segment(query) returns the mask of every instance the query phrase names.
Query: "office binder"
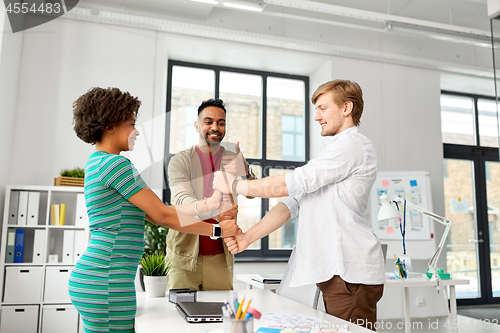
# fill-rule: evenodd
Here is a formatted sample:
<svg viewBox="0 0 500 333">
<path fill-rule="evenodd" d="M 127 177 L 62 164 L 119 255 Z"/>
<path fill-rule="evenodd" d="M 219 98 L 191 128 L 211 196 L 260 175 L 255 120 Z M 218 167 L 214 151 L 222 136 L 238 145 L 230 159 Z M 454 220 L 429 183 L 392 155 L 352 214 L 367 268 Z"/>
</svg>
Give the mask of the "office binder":
<svg viewBox="0 0 500 333">
<path fill-rule="evenodd" d="M 78 195 L 77 193 L 76 214 L 75 225 L 78 226 L 88 226 L 89 224 L 86 205 L 85 201 L 85 197 L 83 193 L 79 193 Z"/>
<path fill-rule="evenodd" d="M 74 247 L 73 262 L 77 262 L 80 258 L 84 251 L 86 247 L 85 244 L 85 231 L 83 230 L 75 230 L 74 239 Z"/>
<path fill-rule="evenodd" d="M 25 234 L 25 230 L 23 229 L 17 229 L 16 231 L 15 250 L 14 263 L 23 263 L 24 246 Z"/>
<path fill-rule="evenodd" d="M 27 217 L 28 199 L 29 192 L 27 191 L 20 191 L 19 200 L 18 212 L 17 223 L 19 225 L 26 225 L 27 221 Z"/>
<path fill-rule="evenodd" d="M 6 252 L 5 263 L 13 263 L 14 261 L 15 250 L 16 230 L 12 229 L 8 229 L 7 239 L 7 243 Z"/>
<path fill-rule="evenodd" d="M 8 223 L 9 225 L 13 225 L 17 224 L 18 209 L 20 192 L 18 191 L 11 191 L 10 198 L 9 212 L 8 219 Z"/>
<path fill-rule="evenodd" d="M 27 215 L 27 225 L 38 225 L 38 214 L 39 210 L 40 192 L 29 192 L 28 196 Z"/>
<path fill-rule="evenodd" d="M 59 225 L 60 211 L 60 205 L 58 204 L 52 204 L 51 207 L 51 219 L 50 224 L 53 225 Z"/>
<path fill-rule="evenodd" d="M 33 261 L 32 259 L 33 264 L 43 264 L 44 260 L 45 238 L 46 230 L 41 229 L 37 229 L 34 234 L 33 253 Z"/>
<path fill-rule="evenodd" d="M 75 230 L 64 230 L 63 239 L 63 254 L 62 263 L 73 263 L 74 244 L 75 234 Z"/>
<path fill-rule="evenodd" d="M 58 206 L 60 207 L 59 210 L 60 211 L 59 218 L 59 225 L 65 225 L 66 208 L 66 204 L 63 204 L 63 203 Z"/>
</svg>

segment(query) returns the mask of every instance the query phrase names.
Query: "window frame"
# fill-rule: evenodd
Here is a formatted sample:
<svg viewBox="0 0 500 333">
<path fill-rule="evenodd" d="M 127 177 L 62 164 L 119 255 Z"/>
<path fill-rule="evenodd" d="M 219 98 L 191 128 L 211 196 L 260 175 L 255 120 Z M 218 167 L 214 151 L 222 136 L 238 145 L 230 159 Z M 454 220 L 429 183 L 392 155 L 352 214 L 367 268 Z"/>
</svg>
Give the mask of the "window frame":
<svg viewBox="0 0 500 333">
<path fill-rule="evenodd" d="M 498 303 L 497 299 L 491 297 L 491 282 L 486 276 L 491 272 L 490 261 L 490 244 L 489 225 L 487 213 L 487 198 L 485 161 L 499 162 L 499 148 L 486 146 L 481 146 L 478 104 L 478 99 L 496 101 L 495 97 L 488 96 L 484 95 L 463 93 L 441 90 L 441 95 L 447 95 L 471 98 L 473 101 L 473 113 L 475 145 L 443 143 L 443 160 L 450 159 L 464 160 L 471 161 L 473 165 L 474 195 L 476 199 L 476 230 L 483 233 L 484 242 L 477 247 L 477 263 L 479 267 L 478 271 L 479 277 L 478 277 L 480 289 L 478 298 L 469 298 L 457 299 L 457 305 L 461 306 Z M 484 236 L 485 232 L 489 237 Z"/>
<path fill-rule="evenodd" d="M 165 123 L 166 129 L 164 163 L 164 174 L 163 201 L 166 203 L 170 202 L 171 197 L 168 182 L 168 164 L 170 160 L 174 155 L 170 153 L 170 118 L 172 91 L 172 75 L 174 66 L 181 66 L 202 69 L 214 70 L 215 76 L 215 94 L 214 98 L 219 98 L 220 78 L 220 72 L 229 72 L 243 74 L 258 75 L 262 77 L 262 118 L 261 127 L 262 134 L 261 143 L 261 159 L 251 158 L 246 158 L 248 163 L 260 165 L 262 169 L 262 177 L 268 177 L 270 168 L 293 169 L 304 165 L 309 161 L 310 155 L 310 140 L 309 135 L 310 131 L 309 126 L 310 121 L 309 84 L 309 77 L 296 75 L 238 68 L 205 64 L 194 63 L 175 60 L 169 60 L 167 72 L 166 111 L 166 119 Z M 271 160 L 266 158 L 267 152 L 267 77 L 299 80 L 304 82 L 304 115 L 305 127 L 304 131 L 305 159 L 303 162 L 279 160 Z M 248 249 L 236 255 L 236 261 L 250 261 L 254 262 L 281 261 L 287 261 L 291 253 L 291 249 L 269 249 L 269 238 L 266 236 L 260 240 L 261 244 L 260 249 Z M 261 218 L 269 211 L 269 199 L 262 198 L 261 211 Z"/>
</svg>

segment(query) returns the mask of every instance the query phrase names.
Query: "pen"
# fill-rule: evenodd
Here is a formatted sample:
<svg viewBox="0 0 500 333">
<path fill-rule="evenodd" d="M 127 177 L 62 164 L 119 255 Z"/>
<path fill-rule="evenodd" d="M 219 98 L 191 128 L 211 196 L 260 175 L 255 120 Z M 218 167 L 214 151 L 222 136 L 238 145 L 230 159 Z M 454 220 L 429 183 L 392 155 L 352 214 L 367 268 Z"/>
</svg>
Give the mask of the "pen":
<svg viewBox="0 0 500 333">
<path fill-rule="evenodd" d="M 234 318 L 239 319 L 239 317 L 241 313 L 243 305 L 245 301 L 245 299 L 243 296 L 242 302 L 239 304 L 238 309 L 236 315 L 236 317 Z"/>
<path fill-rule="evenodd" d="M 230 301 L 231 301 L 230 305 L 232 306 L 232 310 L 233 314 L 235 314 L 237 310 L 238 306 L 238 297 L 236 292 L 234 291 L 230 291 L 229 296 L 230 294 Z"/>
<path fill-rule="evenodd" d="M 252 299 L 249 300 L 244 312 L 241 314 L 240 319 L 244 319 L 247 313 L 249 307 L 252 301 Z"/>
</svg>

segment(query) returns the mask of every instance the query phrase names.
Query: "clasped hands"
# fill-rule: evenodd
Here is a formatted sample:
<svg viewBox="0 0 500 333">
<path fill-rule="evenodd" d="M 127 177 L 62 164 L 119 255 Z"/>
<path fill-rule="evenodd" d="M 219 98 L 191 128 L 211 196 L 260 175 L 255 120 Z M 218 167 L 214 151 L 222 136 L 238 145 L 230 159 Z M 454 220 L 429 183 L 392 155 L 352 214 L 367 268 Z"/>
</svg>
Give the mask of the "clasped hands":
<svg viewBox="0 0 500 333">
<path fill-rule="evenodd" d="M 236 200 L 236 195 L 231 198 L 232 193 L 230 188 L 237 176 L 245 176 L 248 172 L 248 168 L 239 147 L 239 142 L 236 145 L 236 157 L 232 157 L 228 156 L 223 158 L 222 162 L 225 172 L 216 172 L 214 178 L 214 193 L 222 193 L 222 200 L 218 210 L 218 214 L 217 218 L 221 227 L 223 230 L 223 236 L 230 252 L 234 254 L 242 251 L 247 248 L 249 244 L 244 245 L 244 234 L 240 228 L 236 224 L 236 216 L 238 212 L 238 206 L 235 204 Z M 232 223 L 236 225 L 237 231 L 230 233 L 225 233 L 223 228 L 227 227 L 230 228 Z"/>
</svg>

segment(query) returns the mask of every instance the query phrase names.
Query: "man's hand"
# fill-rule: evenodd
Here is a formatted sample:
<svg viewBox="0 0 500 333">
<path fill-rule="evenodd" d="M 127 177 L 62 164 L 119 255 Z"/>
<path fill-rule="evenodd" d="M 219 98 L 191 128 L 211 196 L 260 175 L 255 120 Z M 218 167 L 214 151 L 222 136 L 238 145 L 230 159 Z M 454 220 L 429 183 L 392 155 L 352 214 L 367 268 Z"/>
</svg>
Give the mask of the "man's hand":
<svg viewBox="0 0 500 333">
<path fill-rule="evenodd" d="M 213 195 L 209 198 L 207 198 L 207 200 L 208 210 L 212 210 L 219 209 L 221 205 L 222 201 L 222 193 L 218 191 L 214 191 Z"/>
<path fill-rule="evenodd" d="M 218 210 L 218 221 L 221 221 L 227 219 L 235 219 L 238 212 L 238 206 L 233 206 L 231 202 L 229 200 L 229 195 L 225 194 L 222 202 Z"/>
<path fill-rule="evenodd" d="M 223 194 L 227 194 L 231 192 L 232 191 L 231 187 L 235 178 L 235 176 L 229 173 L 221 172 L 222 171 L 218 171 L 214 173 L 213 187 L 214 189 L 223 193 Z M 227 182 L 226 184 L 226 180 L 227 178 Z"/>
<path fill-rule="evenodd" d="M 230 219 L 226 220 L 220 221 L 219 226 L 221 227 L 222 231 L 222 237 L 229 237 L 234 236 L 242 232 L 241 230 L 236 223 L 236 219 Z"/>
<path fill-rule="evenodd" d="M 223 170 L 226 172 L 231 174 L 237 177 L 246 176 L 248 173 L 248 166 L 245 161 L 244 157 L 239 148 L 239 142 L 236 142 L 236 157 L 228 156 L 224 156 L 222 159 Z"/>
<path fill-rule="evenodd" d="M 224 238 L 224 242 L 225 241 L 229 251 L 233 254 L 236 254 L 246 249 L 249 245 L 248 241 L 246 239 L 246 234 L 242 232 L 237 235 L 233 237 L 228 237 Z"/>
</svg>

